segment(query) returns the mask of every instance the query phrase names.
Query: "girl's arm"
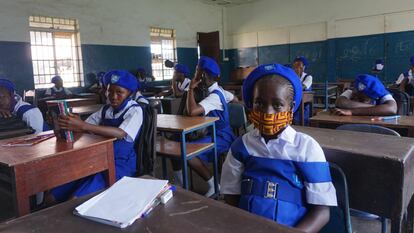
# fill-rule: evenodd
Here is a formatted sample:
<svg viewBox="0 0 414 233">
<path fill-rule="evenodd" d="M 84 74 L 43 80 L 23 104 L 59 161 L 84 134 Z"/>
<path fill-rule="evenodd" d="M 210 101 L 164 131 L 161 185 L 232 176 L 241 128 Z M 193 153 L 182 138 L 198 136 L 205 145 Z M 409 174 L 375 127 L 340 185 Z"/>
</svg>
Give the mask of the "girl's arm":
<svg viewBox="0 0 414 233">
<path fill-rule="evenodd" d="M 295 227 L 296 228 L 303 231 L 307 233 L 316 233 L 320 231 L 328 222 L 330 217 L 330 211 L 328 206 L 314 205 L 310 205 L 310 209 L 309 211 L 304 217 Z"/>
<path fill-rule="evenodd" d="M 81 120 L 78 115 L 70 114 L 67 116 L 61 116 L 59 119 L 59 126 L 63 129 L 71 130 L 81 132 L 89 132 L 103 136 L 110 137 L 114 137 L 118 139 L 123 139 L 128 134 L 123 130 L 117 127 L 104 126 L 98 125 L 90 124 Z"/>
</svg>

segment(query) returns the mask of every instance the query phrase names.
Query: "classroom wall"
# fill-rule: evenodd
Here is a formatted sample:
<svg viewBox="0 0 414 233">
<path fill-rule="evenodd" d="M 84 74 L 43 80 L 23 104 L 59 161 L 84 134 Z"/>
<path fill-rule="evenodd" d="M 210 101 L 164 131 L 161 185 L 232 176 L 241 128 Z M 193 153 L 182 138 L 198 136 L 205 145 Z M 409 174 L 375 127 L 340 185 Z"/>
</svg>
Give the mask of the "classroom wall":
<svg viewBox="0 0 414 233">
<path fill-rule="evenodd" d="M 84 74 L 113 69 L 122 69 L 133 70 L 139 67 L 143 67 L 150 72 L 151 64 L 149 27 L 153 26 L 176 29 L 177 39 L 177 61 L 188 64 L 193 72 L 197 57 L 197 48 L 196 32 L 222 31 L 222 8 L 190 0 L 91 0 L 0 0 L 0 75 L 8 78 L 15 82 L 19 90 L 34 88 L 33 73 L 31 61 L 28 17 L 32 15 L 50 16 L 72 18 L 78 19 L 79 23 L 81 44 L 83 59 Z"/>
<path fill-rule="evenodd" d="M 230 69 L 240 66 L 249 66 L 271 62 L 290 63 L 296 56 L 305 55 L 310 61 L 308 72 L 312 73 L 317 82 L 332 81 L 339 79 L 353 79 L 356 74 L 369 72 L 375 59 L 383 57 L 386 61 L 386 66 L 381 77 L 384 82 L 392 82 L 402 72 L 407 70 L 409 65 L 408 58 L 414 54 L 414 44 L 412 40 L 414 33 L 414 25 L 411 21 L 414 17 L 414 7 L 411 0 L 390 1 L 386 0 L 349 0 L 345 1 L 335 0 L 294 0 L 290 1 L 276 0 L 262 0 L 254 3 L 231 7 L 227 8 L 227 51 Z"/>
</svg>

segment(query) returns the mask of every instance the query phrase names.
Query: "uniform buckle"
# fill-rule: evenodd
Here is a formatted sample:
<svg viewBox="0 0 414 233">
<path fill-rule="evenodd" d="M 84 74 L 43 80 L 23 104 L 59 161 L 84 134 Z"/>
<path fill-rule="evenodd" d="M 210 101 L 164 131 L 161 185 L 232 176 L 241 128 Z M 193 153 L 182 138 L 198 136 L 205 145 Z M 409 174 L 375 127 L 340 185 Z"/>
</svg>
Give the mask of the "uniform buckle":
<svg viewBox="0 0 414 233">
<path fill-rule="evenodd" d="M 266 184 L 267 182 L 267 188 L 265 198 L 269 198 L 276 199 L 276 195 L 278 190 L 278 183 L 274 183 L 274 182 L 267 181 Z"/>
</svg>

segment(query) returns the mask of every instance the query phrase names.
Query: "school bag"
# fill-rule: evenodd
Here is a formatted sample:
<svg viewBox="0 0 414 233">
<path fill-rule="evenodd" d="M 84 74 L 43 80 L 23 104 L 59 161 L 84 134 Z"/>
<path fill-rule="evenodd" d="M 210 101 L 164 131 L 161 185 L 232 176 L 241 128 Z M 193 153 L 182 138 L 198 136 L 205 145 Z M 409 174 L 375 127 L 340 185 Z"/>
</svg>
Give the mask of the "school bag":
<svg viewBox="0 0 414 233">
<path fill-rule="evenodd" d="M 19 118 L 15 116 L 12 117 L 8 118 L 0 118 L 0 139 L 4 139 L 21 136 L 34 133 L 36 131 L 30 127 L 23 121 Z"/>
<path fill-rule="evenodd" d="M 207 136 L 208 134 L 208 129 L 206 128 L 202 128 L 204 129 L 197 130 L 193 132 L 186 135 L 186 141 L 194 141 L 202 138 Z M 208 90 L 207 88 L 196 88 L 194 89 L 195 101 L 198 103 L 209 95 Z M 178 109 L 177 114 L 178 115 L 188 116 L 187 110 L 186 107 L 187 96 L 188 92 L 184 92 L 184 93 L 181 99 L 181 102 Z M 175 135 L 168 135 L 167 133 L 166 137 L 170 139 L 175 141 L 179 140 L 179 135 L 173 134 Z"/>
<path fill-rule="evenodd" d="M 160 103 L 150 101 L 150 104 L 138 103 L 141 106 L 143 114 L 143 123 L 140 130 L 139 135 L 134 143 L 134 147 L 137 157 L 137 176 L 148 175 L 154 175 L 154 171 L 156 154 L 156 150 L 155 146 L 156 142 L 156 134 L 157 112 L 155 105 Z"/>
<path fill-rule="evenodd" d="M 388 89 L 388 90 L 391 94 L 395 100 L 397 104 L 397 115 L 409 115 L 410 113 L 411 105 L 410 100 L 410 96 L 405 92 L 401 91 L 397 89 Z"/>
</svg>

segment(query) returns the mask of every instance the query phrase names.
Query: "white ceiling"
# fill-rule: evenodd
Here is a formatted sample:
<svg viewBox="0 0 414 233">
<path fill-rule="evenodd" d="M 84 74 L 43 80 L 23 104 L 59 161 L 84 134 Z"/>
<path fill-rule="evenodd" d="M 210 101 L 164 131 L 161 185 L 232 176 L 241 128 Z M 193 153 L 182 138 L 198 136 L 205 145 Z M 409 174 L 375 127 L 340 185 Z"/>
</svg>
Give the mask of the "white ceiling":
<svg viewBox="0 0 414 233">
<path fill-rule="evenodd" d="M 244 4 L 254 2 L 261 1 L 259 0 L 196 0 L 207 4 L 223 6 L 232 6 Z"/>
</svg>

